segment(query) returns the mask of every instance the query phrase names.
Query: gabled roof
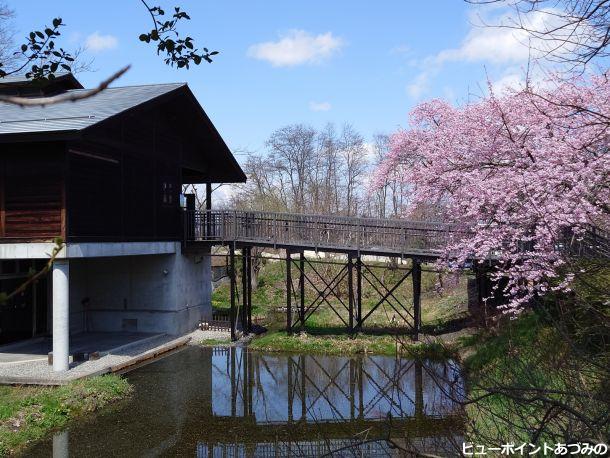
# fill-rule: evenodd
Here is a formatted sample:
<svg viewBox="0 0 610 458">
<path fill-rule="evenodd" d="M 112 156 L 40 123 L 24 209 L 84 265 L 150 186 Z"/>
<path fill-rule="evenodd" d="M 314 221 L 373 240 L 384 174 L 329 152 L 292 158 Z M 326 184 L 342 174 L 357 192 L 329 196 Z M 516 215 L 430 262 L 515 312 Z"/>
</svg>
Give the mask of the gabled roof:
<svg viewBox="0 0 610 458">
<path fill-rule="evenodd" d="M 37 82 L 27 77 L 23 74 L 17 74 L 4 76 L 0 80 L 0 89 L 4 86 L 13 86 L 36 85 L 43 86 L 59 82 L 66 81 L 71 85 L 73 89 L 79 89 L 83 88 L 82 84 L 78 81 L 72 73 L 68 72 L 56 72 L 54 79 Z"/>
<path fill-rule="evenodd" d="M 185 83 L 176 83 L 172 84 L 163 84 L 109 88 L 88 98 L 58 103 L 45 106 L 32 106 L 22 107 L 12 104 L 0 103 L 0 135 L 7 134 L 76 131 L 84 129 L 122 112 L 152 100 L 186 85 Z M 85 92 L 85 89 L 75 89 L 64 92 L 68 94 Z"/>
<path fill-rule="evenodd" d="M 128 115 L 132 109 L 149 107 L 159 102 L 177 100 L 188 101 L 180 109 L 184 116 L 191 121 L 190 128 L 195 142 L 201 141 L 202 135 L 207 139 L 205 144 L 196 143 L 198 151 L 209 162 L 202 168 L 191 162 L 186 167 L 193 167 L 190 178 L 194 184 L 204 180 L 218 180 L 215 182 L 246 182 L 246 176 L 233 155 L 186 83 L 174 83 L 108 88 L 89 97 L 72 101 L 66 101 L 44 106 L 21 106 L 0 102 L 0 143 L 29 141 L 70 140 L 82 138 L 89 128 L 96 129 L 98 124 L 115 117 Z M 61 94 L 84 93 L 86 89 L 69 89 Z M 13 82 L 5 80 L 5 87 L 12 84 L 24 84 L 23 80 L 16 78 Z M 73 75 L 69 74 L 72 79 L 81 87 Z M 0 90 L 4 80 L 0 79 Z M 65 80 L 71 84 L 73 80 Z"/>
</svg>

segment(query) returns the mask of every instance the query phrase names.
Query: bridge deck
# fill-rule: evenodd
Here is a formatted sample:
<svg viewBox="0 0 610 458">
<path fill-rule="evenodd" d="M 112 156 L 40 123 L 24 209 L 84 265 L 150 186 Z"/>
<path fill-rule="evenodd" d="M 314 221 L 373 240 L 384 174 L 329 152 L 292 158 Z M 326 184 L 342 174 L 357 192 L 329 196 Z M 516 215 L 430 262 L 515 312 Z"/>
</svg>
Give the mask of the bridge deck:
<svg viewBox="0 0 610 458">
<path fill-rule="evenodd" d="M 234 243 L 283 248 L 305 249 L 396 256 L 415 256 L 427 258 L 437 258 L 447 243 L 451 234 L 461 230 L 458 226 L 443 223 L 402 220 L 346 217 L 232 210 L 213 210 L 208 212 L 187 211 L 185 215 L 185 241 L 190 242 Z"/>
</svg>

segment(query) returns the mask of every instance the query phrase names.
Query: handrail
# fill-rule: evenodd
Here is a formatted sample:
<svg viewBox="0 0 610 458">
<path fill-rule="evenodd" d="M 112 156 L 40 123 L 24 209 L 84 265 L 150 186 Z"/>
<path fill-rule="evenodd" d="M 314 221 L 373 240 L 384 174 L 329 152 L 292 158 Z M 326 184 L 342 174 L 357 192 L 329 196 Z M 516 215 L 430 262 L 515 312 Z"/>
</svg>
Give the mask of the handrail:
<svg viewBox="0 0 610 458">
<path fill-rule="evenodd" d="M 185 241 L 257 242 L 277 246 L 287 246 L 291 245 L 313 249 L 335 248 L 347 250 L 377 252 L 382 253 L 437 255 L 456 237 L 469 232 L 473 229 L 459 224 L 398 219 L 362 218 L 357 217 L 221 209 L 202 211 L 185 210 L 184 227 L 184 235 Z M 558 250 L 566 251 L 567 255 L 610 258 L 610 234 L 598 227 L 590 226 L 580 235 L 573 235 L 569 230 L 557 246 Z"/>
<path fill-rule="evenodd" d="M 311 249 L 326 248 L 399 253 L 416 252 L 423 254 L 430 253 L 439 253 L 447 243 L 451 233 L 465 231 L 464 227 L 445 223 L 394 219 L 366 218 L 239 210 L 215 210 L 199 211 L 185 210 L 185 241 L 254 241 L 275 245 L 291 245 L 311 247 Z"/>
</svg>

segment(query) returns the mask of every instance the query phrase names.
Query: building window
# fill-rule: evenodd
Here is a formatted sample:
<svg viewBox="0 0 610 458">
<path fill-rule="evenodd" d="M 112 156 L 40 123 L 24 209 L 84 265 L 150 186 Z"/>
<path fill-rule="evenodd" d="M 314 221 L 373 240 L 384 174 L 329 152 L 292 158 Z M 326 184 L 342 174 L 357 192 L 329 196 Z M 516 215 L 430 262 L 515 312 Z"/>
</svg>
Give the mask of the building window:
<svg viewBox="0 0 610 458">
<path fill-rule="evenodd" d="M 173 182 L 169 181 L 162 181 L 162 205 L 173 206 L 175 202 L 175 187 Z"/>
</svg>

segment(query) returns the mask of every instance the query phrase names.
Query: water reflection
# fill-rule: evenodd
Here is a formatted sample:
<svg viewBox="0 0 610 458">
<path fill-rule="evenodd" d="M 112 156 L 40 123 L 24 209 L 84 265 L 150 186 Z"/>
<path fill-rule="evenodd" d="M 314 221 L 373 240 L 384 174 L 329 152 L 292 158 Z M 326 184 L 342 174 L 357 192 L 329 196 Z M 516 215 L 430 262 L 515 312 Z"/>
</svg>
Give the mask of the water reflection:
<svg viewBox="0 0 610 458">
<path fill-rule="evenodd" d="M 383 456 L 400 455 L 400 449 L 416 449 L 445 456 L 453 453 L 455 443 L 461 443 L 461 411 L 456 400 L 464 388 L 457 365 L 452 362 L 421 362 L 377 356 L 352 358 L 304 355 L 274 355 L 250 352 L 237 348 L 208 349 L 192 347 L 134 372 L 128 375 L 136 390 L 132 398 L 82 424 L 70 428 L 70 435 L 58 436 L 27 453 L 40 456 L 194 456 L 202 457 L 215 456 Z"/>
</svg>

